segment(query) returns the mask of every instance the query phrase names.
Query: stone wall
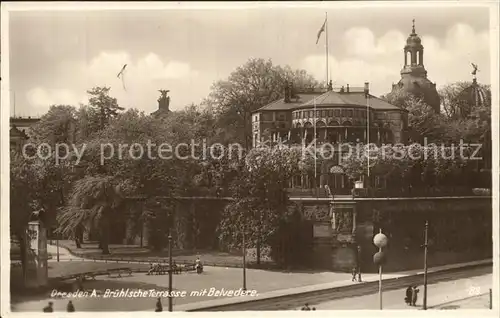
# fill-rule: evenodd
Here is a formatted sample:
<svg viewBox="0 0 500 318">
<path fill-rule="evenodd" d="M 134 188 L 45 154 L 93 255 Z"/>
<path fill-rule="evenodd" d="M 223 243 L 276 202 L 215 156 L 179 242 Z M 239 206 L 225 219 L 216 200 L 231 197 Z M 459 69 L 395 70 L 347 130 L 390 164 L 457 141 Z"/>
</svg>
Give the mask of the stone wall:
<svg viewBox="0 0 500 318">
<path fill-rule="evenodd" d="M 361 247 L 361 266 L 367 270 L 375 270 L 372 261 L 372 256 L 377 250 L 371 241 L 374 234 L 378 233 L 380 229 L 389 237 L 387 270 L 402 270 L 423 267 L 423 250 L 425 222 L 429 221 L 429 228 L 428 235 L 429 239 L 428 262 L 429 266 L 469 261 L 485 258 L 492 256 L 492 199 L 487 197 L 450 197 L 446 198 L 417 198 L 395 199 L 360 199 L 356 200 L 358 220 L 357 229 L 357 242 Z"/>
<path fill-rule="evenodd" d="M 376 271 L 372 261 L 376 249 L 371 240 L 380 228 L 389 238 L 387 271 L 404 270 L 423 267 L 423 237 L 425 221 L 429 220 L 429 239 L 430 243 L 428 259 L 429 266 L 469 261 L 491 257 L 492 253 L 492 202 L 490 197 L 448 197 L 446 198 L 360 198 L 354 199 L 304 198 L 294 198 L 290 200 L 290 208 L 297 209 L 301 214 L 305 224 L 304 231 L 310 233 L 310 262 L 312 268 L 340 271 L 350 271 L 352 267 L 360 265 L 363 272 Z M 181 200 L 176 203 L 172 231 L 175 248 L 186 249 L 218 249 L 218 239 L 216 230 L 222 210 L 228 201 L 224 199 L 218 200 Z M 144 245 L 147 245 L 148 229 L 144 229 Z"/>
</svg>

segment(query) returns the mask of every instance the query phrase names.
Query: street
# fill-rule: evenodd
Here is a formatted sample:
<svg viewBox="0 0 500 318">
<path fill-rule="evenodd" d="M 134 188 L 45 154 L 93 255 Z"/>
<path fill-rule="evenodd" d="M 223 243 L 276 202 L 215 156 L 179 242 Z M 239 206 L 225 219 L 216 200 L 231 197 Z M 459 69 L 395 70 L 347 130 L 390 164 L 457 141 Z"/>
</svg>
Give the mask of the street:
<svg viewBox="0 0 500 318">
<path fill-rule="evenodd" d="M 487 296 L 492 285 L 492 274 L 487 274 L 468 278 L 436 283 L 428 285 L 428 298 L 427 303 L 428 309 L 437 306 L 446 308 L 447 303 L 453 303 L 458 300 L 469 299 L 474 296 L 485 295 L 480 298 L 489 300 Z M 377 293 L 368 295 L 356 297 L 346 298 L 319 303 L 320 304 L 309 303 L 309 307 L 314 307 L 318 310 L 347 310 L 354 309 L 375 310 L 379 309 L 379 295 Z M 423 286 L 417 286 L 420 290 L 416 307 L 407 306 L 404 302 L 405 292 L 406 288 L 383 292 L 383 309 L 408 309 L 413 310 L 422 309 L 423 291 Z M 488 303 L 476 302 L 470 301 L 459 307 L 462 309 L 488 309 Z M 295 309 L 300 310 L 300 306 Z"/>
</svg>

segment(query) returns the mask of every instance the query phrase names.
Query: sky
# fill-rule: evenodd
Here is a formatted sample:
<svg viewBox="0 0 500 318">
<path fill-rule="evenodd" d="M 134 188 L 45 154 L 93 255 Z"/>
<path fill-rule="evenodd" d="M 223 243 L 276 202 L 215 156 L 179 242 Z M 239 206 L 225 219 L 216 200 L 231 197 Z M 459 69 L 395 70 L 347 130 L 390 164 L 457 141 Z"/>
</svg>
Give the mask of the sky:
<svg viewBox="0 0 500 318">
<path fill-rule="evenodd" d="M 403 48 L 415 18 L 416 32 L 421 36 L 424 49 L 424 65 L 428 72 L 428 78 L 439 87 L 454 82 L 471 80 L 471 62 L 479 65 L 478 82 L 490 85 L 490 70 L 489 9 L 485 7 L 368 7 L 359 5 L 355 8 L 296 8 L 286 7 L 242 9 L 190 9 L 182 8 L 163 10 L 81 11 L 10 11 L 9 16 L 9 34 L 11 113 L 20 116 L 38 116 L 44 114 L 52 104 L 78 105 L 87 101 L 86 91 L 92 87 L 106 85 L 122 107 L 139 109 L 149 113 L 156 110 L 160 89 L 170 89 L 171 109 L 178 110 L 191 103 L 198 103 L 209 94 L 212 82 L 226 79 L 231 72 L 251 58 L 272 59 L 274 64 L 304 69 L 321 81 L 326 79 L 325 34 L 316 42 L 317 34 L 325 19 L 325 10 L 328 14 L 329 71 L 336 87 L 346 84 L 362 87 L 364 82 L 370 82 L 371 92 L 375 95 L 386 94 L 399 81 L 404 59 Z M 123 82 L 117 76 L 123 64 L 127 64 Z"/>
</svg>

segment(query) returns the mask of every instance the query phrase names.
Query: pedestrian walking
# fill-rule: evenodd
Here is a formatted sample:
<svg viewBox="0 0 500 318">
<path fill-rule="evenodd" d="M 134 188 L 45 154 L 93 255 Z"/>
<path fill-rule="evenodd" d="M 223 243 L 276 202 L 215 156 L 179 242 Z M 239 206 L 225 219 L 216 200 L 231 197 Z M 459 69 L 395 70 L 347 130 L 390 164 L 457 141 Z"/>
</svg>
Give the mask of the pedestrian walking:
<svg viewBox="0 0 500 318">
<path fill-rule="evenodd" d="M 354 267 L 352 269 L 352 282 L 356 282 L 357 280 L 356 275 L 357 277 L 358 272 L 357 274 L 357 269 L 358 268 Z"/>
<path fill-rule="evenodd" d="M 47 306 L 43 308 L 43 311 L 44 313 L 53 312 L 53 304 L 52 302 L 48 302 L 48 305 Z"/>
<path fill-rule="evenodd" d="M 75 308 L 71 300 L 70 299 L 67 305 L 67 312 L 75 312 Z"/>
<path fill-rule="evenodd" d="M 301 310 L 304 311 L 310 311 L 311 310 L 307 302 Z"/>
<path fill-rule="evenodd" d="M 163 310 L 162 304 L 161 302 L 161 298 L 157 298 L 156 307 L 155 312 L 162 312 Z"/>
<path fill-rule="evenodd" d="M 416 306 L 417 298 L 418 298 L 419 288 L 418 290 L 417 286 L 414 286 L 412 290 L 412 306 Z"/>
</svg>

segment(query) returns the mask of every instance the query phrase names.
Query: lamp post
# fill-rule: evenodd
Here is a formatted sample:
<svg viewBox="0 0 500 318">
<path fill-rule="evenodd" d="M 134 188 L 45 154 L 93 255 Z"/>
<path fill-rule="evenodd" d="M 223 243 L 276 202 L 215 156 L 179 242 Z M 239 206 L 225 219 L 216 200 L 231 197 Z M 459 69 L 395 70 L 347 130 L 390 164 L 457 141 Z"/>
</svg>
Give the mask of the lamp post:
<svg viewBox="0 0 500 318">
<path fill-rule="evenodd" d="M 382 266 L 385 261 L 385 254 L 382 249 L 386 247 L 388 242 L 388 238 L 383 234 L 381 228 L 378 234 L 374 236 L 373 241 L 374 245 L 378 247 L 379 251 L 375 254 L 374 255 L 373 259 L 375 264 L 378 265 L 379 269 L 379 309 L 382 310 Z"/>
<path fill-rule="evenodd" d="M 243 230 L 242 246 L 243 252 L 243 291 L 246 291 L 246 245 L 245 234 L 245 230 Z"/>
<path fill-rule="evenodd" d="M 56 241 L 57 257 L 57 262 L 61 261 L 60 260 L 59 245 L 59 233 L 57 233 L 56 236 Z"/>
<path fill-rule="evenodd" d="M 362 282 L 361 273 L 361 247 L 359 244 L 357 247 L 357 262 L 358 278 L 358 282 Z"/>
<path fill-rule="evenodd" d="M 424 282 L 423 301 L 423 310 L 427 310 L 427 263 L 428 243 L 428 222 L 427 219 L 425 223 L 424 238 L 424 246 L 423 244 L 424 250 Z"/>
<path fill-rule="evenodd" d="M 172 288 L 172 278 L 173 280 L 172 273 L 172 237 L 170 233 L 169 232 L 168 240 L 169 260 L 169 272 L 168 270 L 169 278 L 169 286 L 168 307 L 168 311 L 171 312 L 173 311 L 173 307 Z"/>
</svg>

